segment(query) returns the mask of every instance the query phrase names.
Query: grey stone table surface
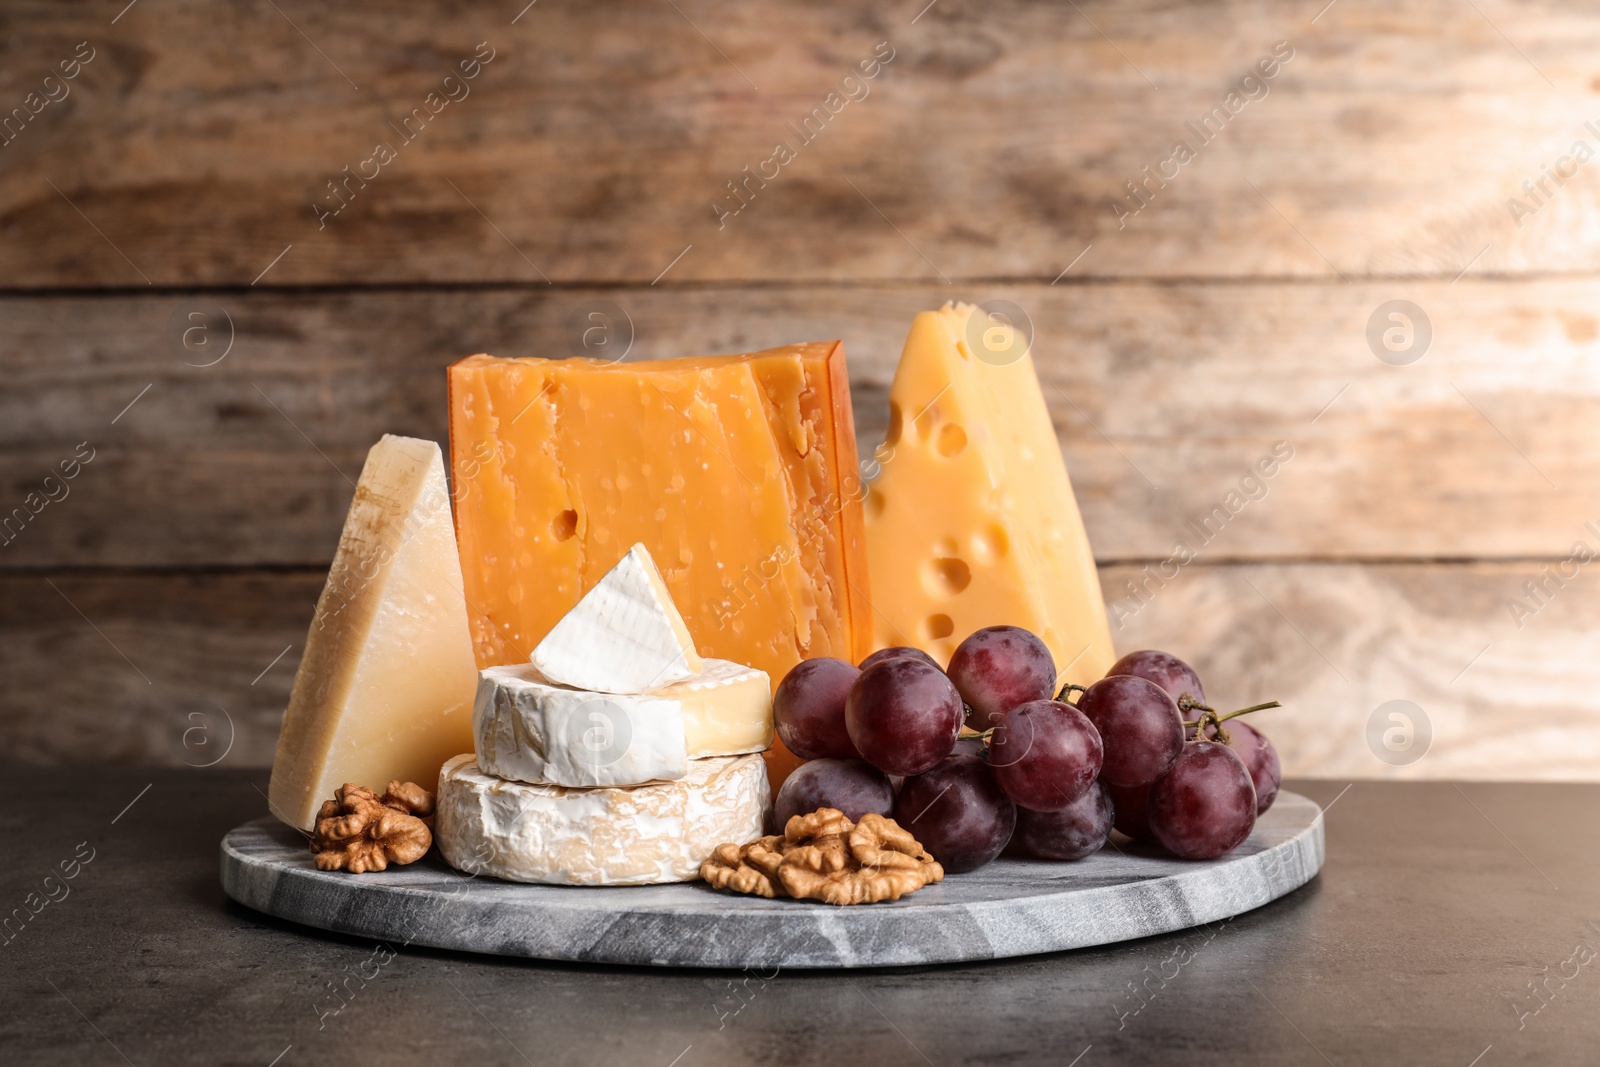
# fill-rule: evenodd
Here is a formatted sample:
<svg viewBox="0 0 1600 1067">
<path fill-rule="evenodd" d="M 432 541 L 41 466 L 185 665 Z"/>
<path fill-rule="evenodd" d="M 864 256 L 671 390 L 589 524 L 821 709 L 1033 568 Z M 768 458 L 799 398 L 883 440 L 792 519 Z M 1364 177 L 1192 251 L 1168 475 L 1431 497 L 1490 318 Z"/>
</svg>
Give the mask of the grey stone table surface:
<svg viewBox="0 0 1600 1067">
<path fill-rule="evenodd" d="M 0 768 L 0 825 L 7 848 L 0 881 L 0 1062 L 7 1064 L 538 1064 L 636 1064 L 659 1067 L 711 1064 L 1148 1064 L 1436 1064 L 1454 1067 L 1600 1063 L 1600 785 L 1290 782 L 1326 809 L 1327 861 L 1320 875 L 1295 893 L 1231 920 L 1122 944 L 1004 961 L 871 971 L 694 971 L 555 963 L 388 946 L 277 921 L 227 900 L 218 881 L 218 842 L 229 829 L 262 813 L 265 771 Z"/>
</svg>

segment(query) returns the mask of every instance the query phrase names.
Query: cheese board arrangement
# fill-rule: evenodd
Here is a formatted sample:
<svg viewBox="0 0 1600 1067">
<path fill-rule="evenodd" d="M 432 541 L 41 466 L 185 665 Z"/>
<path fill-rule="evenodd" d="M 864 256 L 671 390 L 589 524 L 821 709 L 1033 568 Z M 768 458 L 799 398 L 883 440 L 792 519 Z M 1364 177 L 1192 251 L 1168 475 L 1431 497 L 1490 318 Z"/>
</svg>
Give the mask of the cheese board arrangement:
<svg viewBox="0 0 1600 1067">
<path fill-rule="evenodd" d="M 1280 791 L 1279 757 L 1263 734 L 1238 718 L 1276 702 L 1220 714 L 1183 660 L 1152 649 L 1115 657 L 1092 554 L 1024 337 L 984 309 L 954 304 L 916 316 L 891 388 L 888 435 L 865 465 L 859 461 L 842 343 L 817 341 L 742 355 L 631 362 L 468 357 L 449 367 L 450 465 L 434 442 L 386 435 L 370 451 L 308 636 L 273 763 L 267 817 L 234 829 L 222 842 L 222 885 L 237 902 L 309 926 L 409 944 L 555 959 L 682 966 L 875 966 L 991 958 L 1102 944 L 1230 917 L 1290 892 L 1314 876 L 1323 862 L 1322 818 L 1315 803 Z"/>
</svg>

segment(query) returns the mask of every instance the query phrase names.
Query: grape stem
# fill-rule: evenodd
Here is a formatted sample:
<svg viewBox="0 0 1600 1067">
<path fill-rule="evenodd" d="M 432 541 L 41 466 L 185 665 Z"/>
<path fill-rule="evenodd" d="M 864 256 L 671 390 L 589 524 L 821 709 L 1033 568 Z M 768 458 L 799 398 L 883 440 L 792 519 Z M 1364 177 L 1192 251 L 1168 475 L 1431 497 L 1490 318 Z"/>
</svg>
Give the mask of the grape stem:
<svg viewBox="0 0 1600 1067">
<path fill-rule="evenodd" d="M 992 727 L 982 732 L 964 733 L 959 736 L 958 740 L 978 741 L 982 746 L 978 754 L 979 757 L 987 762 L 990 750 L 989 745 L 996 728 Z"/>
<path fill-rule="evenodd" d="M 1196 740 L 1206 740 L 1208 726 L 1213 732 L 1213 739 L 1225 745 L 1231 744 L 1231 735 L 1221 726 L 1219 717 L 1214 711 L 1208 710 L 1201 713 L 1200 717 L 1195 721 L 1196 735 Z"/>
<path fill-rule="evenodd" d="M 1055 698 L 1058 702 L 1069 703 L 1073 703 L 1068 698 L 1070 694 L 1074 692 L 1081 693 L 1086 692 L 1088 687 L 1083 686 L 1070 683 L 1066 683 L 1060 689 Z"/>
<path fill-rule="evenodd" d="M 1220 716 L 1213 707 L 1202 704 L 1185 693 L 1179 702 L 1180 708 L 1186 711 L 1200 710 L 1202 715 L 1194 721 L 1184 721 L 1183 725 L 1187 727 L 1195 727 L 1199 737 L 1202 724 L 1207 724 L 1218 728 L 1220 735 L 1220 723 L 1249 713 L 1283 706 L 1275 700 L 1240 709 Z M 1222 740 L 1226 741 L 1226 736 L 1221 734 Z"/>
</svg>

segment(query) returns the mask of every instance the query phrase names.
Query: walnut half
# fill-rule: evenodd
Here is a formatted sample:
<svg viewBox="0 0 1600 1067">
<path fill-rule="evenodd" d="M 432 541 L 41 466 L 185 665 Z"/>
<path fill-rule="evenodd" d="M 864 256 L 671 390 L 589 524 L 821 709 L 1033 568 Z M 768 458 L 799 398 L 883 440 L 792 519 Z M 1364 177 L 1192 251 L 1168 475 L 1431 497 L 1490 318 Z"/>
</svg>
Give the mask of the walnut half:
<svg viewBox="0 0 1600 1067">
<path fill-rule="evenodd" d="M 352 873 L 385 870 L 389 864 L 404 865 L 420 859 L 432 845 L 431 829 L 425 820 L 434 810 L 434 795 L 414 783 L 391 781 L 381 798 L 368 788 L 349 783 L 337 790 L 334 800 L 325 801 L 320 811 L 311 844 L 318 870 L 346 870 Z"/>
<path fill-rule="evenodd" d="M 891 819 L 869 813 L 856 825 L 836 809 L 824 808 L 810 814 L 791 817 L 782 835 L 760 838 L 743 846 L 723 844 L 701 865 L 701 877 L 714 887 L 771 898 L 785 896 L 837 905 L 891 901 L 943 878 L 943 869 L 910 834 Z"/>
</svg>

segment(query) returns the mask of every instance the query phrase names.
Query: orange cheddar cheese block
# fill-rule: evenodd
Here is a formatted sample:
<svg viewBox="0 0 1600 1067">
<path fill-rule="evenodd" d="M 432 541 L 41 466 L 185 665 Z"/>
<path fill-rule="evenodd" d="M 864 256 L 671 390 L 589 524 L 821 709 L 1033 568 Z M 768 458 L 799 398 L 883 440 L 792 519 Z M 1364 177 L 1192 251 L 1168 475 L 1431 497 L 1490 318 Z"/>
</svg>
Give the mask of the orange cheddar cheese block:
<svg viewBox="0 0 1600 1067">
<path fill-rule="evenodd" d="M 450 437 L 457 535 L 478 667 L 526 661 L 539 640 L 638 542 L 654 559 L 701 655 L 763 669 L 775 686 L 800 659 L 830 655 L 858 662 L 870 649 L 871 635 L 859 471 L 842 343 L 798 344 L 742 355 L 607 364 L 584 360 L 505 359 L 475 354 L 449 370 Z M 777 749 L 768 755 L 776 783 L 795 761 Z"/>
<path fill-rule="evenodd" d="M 1089 684 L 1101 678 L 1115 660 L 1095 562 L 1025 338 L 972 305 L 948 305 L 915 318 L 891 386 L 889 435 L 878 453 L 882 472 L 870 485 L 865 507 L 877 646 L 911 644 L 946 663 L 959 642 L 978 628 L 1002 624 L 1017 625 L 1036 633 L 1051 650 L 1061 683 Z"/>
</svg>

